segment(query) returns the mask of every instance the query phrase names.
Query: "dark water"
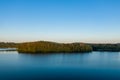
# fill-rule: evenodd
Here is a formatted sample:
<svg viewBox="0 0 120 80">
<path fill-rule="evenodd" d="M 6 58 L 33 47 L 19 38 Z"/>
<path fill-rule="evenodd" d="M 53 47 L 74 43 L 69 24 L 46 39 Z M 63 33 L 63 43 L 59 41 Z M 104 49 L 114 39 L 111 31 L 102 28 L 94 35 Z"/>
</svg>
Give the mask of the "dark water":
<svg viewBox="0 0 120 80">
<path fill-rule="evenodd" d="M 69 54 L 47 54 L 35 54 L 37 55 L 29 54 L 19 54 L 15 51 L 5 52 L 7 51 L 1 51 L 0 54 L 0 80 L 47 80 L 45 79 L 52 80 L 120 80 L 120 52 L 96 52 L 80 54 L 79 53 Z"/>
</svg>

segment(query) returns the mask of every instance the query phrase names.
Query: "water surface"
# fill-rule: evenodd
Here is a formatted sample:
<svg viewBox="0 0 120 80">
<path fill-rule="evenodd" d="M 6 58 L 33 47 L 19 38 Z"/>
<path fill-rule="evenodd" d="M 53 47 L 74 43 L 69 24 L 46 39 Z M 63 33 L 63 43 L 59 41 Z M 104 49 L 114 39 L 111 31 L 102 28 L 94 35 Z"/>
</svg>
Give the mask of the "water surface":
<svg viewBox="0 0 120 80">
<path fill-rule="evenodd" d="M 69 79 L 76 80 L 115 80 L 120 80 L 120 52 L 101 52 L 83 53 L 84 54 L 78 53 L 66 54 L 62 53 L 46 54 L 20 54 L 15 51 L 0 51 L 0 80 L 31 80 L 35 79 L 40 80 L 50 79 L 55 80 L 64 80 L 62 79 L 71 80 Z"/>
</svg>

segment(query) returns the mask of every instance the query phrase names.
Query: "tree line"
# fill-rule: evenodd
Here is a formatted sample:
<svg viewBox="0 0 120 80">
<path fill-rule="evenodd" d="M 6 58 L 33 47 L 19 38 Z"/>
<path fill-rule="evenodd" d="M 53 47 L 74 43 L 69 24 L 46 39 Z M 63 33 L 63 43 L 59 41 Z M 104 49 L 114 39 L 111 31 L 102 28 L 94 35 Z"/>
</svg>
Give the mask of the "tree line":
<svg viewBox="0 0 120 80">
<path fill-rule="evenodd" d="M 18 47 L 18 43 L 8 42 L 0 42 L 0 48 L 17 48 Z"/>
<path fill-rule="evenodd" d="M 23 53 L 58 53 L 62 52 L 66 53 L 79 52 L 91 52 L 92 51 L 92 47 L 89 45 L 87 45 L 83 43 L 73 43 L 69 44 L 59 43 L 52 42 L 42 41 L 37 41 L 39 42 L 35 42 L 23 43 L 18 46 L 18 52 Z"/>
<path fill-rule="evenodd" d="M 93 51 L 120 51 L 120 44 L 89 44 L 93 49 Z"/>
<path fill-rule="evenodd" d="M 116 52 L 120 51 L 120 44 L 94 44 L 90 43 L 92 44 L 84 43 L 68 43 L 70 44 L 66 43 L 67 44 L 63 43 L 59 43 L 46 41 L 36 41 L 38 42 L 33 42 L 19 43 L 15 43 L 5 42 L 7 43 L 3 42 L 0 42 L 0 48 L 17 48 L 18 52 L 23 53 L 56 53 L 63 52 L 67 53 L 78 52 L 84 52 L 99 51 L 116 51 Z"/>
</svg>

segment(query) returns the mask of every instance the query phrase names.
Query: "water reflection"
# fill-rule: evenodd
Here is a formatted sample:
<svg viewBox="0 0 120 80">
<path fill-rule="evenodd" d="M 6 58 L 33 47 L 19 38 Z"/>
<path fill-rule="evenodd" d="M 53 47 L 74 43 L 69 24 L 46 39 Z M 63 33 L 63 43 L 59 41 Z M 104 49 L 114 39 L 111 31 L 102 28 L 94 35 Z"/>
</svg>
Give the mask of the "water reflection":
<svg viewBox="0 0 120 80">
<path fill-rule="evenodd" d="M 38 66 L 47 66 L 51 67 L 49 66 L 57 67 L 55 66 L 62 67 L 67 67 L 65 66 L 72 67 L 95 67 L 99 68 L 103 67 L 107 67 L 110 66 L 108 67 L 119 66 L 120 68 L 120 64 L 117 63 L 120 63 L 120 53 L 118 52 L 119 53 L 115 52 L 110 52 L 112 53 L 106 52 L 103 53 L 99 52 L 91 52 L 93 53 L 77 54 L 76 53 L 70 54 L 59 53 L 57 54 L 18 54 L 19 56 L 18 58 L 20 62 L 24 62 L 21 64 L 25 64 L 29 65 L 32 64 L 30 65 L 34 64 Z"/>
<path fill-rule="evenodd" d="M 9 64 L 23 66 L 49 66 L 47 67 L 51 66 L 55 66 L 53 67 L 58 66 L 64 67 L 66 66 L 71 67 L 75 66 L 73 67 L 98 67 L 96 68 L 103 67 L 108 67 L 119 66 L 120 68 L 120 52 L 94 52 L 90 53 L 78 54 L 75 53 L 71 54 L 57 53 L 59 54 L 20 54 L 14 51 L 12 52 L 6 52 L 2 51 L 4 52 L 0 52 L 0 63 L 4 63 L 5 65 L 5 63 L 9 65 Z"/>
<path fill-rule="evenodd" d="M 12 52 L 0 52 L 0 80 L 3 80 L 3 78 L 6 78 L 6 80 L 12 79 L 10 80 L 27 79 L 31 79 L 40 78 L 38 79 L 45 78 L 54 78 L 54 76 L 59 77 L 57 80 L 61 78 L 62 80 L 63 78 L 67 79 L 65 80 L 74 78 L 72 79 L 78 78 L 78 80 L 83 78 L 88 80 L 91 78 L 98 80 L 98 79 L 102 80 L 108 78 L 107 80 L 116 80 L 117 78 L 120 79 L 119 75 L 120 73 L 120 52 L 96 52 L 81 54 L 76 53 L 70 54 L 59 53 L 55 54 L 20 54 L 14 51 Z"/>
</svg>

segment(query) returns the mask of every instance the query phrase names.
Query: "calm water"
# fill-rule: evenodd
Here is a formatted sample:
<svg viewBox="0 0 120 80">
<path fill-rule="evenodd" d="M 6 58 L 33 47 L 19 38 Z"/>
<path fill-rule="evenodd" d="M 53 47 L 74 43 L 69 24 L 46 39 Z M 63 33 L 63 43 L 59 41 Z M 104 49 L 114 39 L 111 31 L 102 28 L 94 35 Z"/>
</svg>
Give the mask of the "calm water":
<svg viewBox="0 0 120 80">
<path fill-rule="evenodd" d="M 15 51 L 5 52 L 7 51 L 0 51 L 0 80 L 44 80 L 48 79 L 57 80 L 64 80 L 62 79 L 69 80 L 91 80 L 120 80 L 120 52 L 96 52 L 80 54 L 76 53 L 72 54 L 50 54 L 35 54 L 37 55 L 29 54 L 20 54 Z"/>
</svg>

